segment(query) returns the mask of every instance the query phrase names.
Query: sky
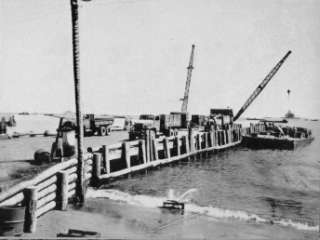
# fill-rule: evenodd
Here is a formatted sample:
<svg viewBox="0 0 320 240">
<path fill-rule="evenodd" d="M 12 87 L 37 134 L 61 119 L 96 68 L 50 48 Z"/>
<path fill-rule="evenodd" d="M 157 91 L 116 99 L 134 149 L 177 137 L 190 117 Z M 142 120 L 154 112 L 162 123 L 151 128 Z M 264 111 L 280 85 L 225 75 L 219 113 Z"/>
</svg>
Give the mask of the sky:
<svg viewBox="0 0 320 240">
<path fill-rule="evenodd" d="M 165 113 L 180 110 L 181 106 L 179 99 L 183 96 L 191 45 L 195 44 L 194 68 L 191 83 L 188 108 L 190 113 L 208 114 L 211 108 L 219 108 L 232 107 L 236 113 L 257 86 L 289 49 L 292 53 L 276 75 L 243 115 L 248 117 L 283 116 L 289 107 L 299 117 L 320 118 L 320 99 L 319 95 L 320 79 L 320 1 L 316 0 L 141 0 L 93 0 L 89 2 L 80 2 L 80 64 L 82 104 L 84 112 L 116 114 Z M 69 110 L 74 111 L 74 86 L 72 66 L 71 19 L 70 0 L 0 0 L 0 112 L 49 112 L 60 113 Z M 288 102 L 287 89 L 292 91 Z"/>
</svg>

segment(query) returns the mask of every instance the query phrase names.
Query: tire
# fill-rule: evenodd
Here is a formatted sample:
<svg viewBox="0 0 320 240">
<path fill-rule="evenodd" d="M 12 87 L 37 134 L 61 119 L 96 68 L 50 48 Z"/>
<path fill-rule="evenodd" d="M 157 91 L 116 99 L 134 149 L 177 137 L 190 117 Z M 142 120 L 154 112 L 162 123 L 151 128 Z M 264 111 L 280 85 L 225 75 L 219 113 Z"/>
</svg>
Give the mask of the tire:
<svg viewBox="0 0 320 240">
<path fill-rule="evenodd" d="M 110 135 L 111 131 L 111 127 L 107 127 L 106 130 L 106 135 Z"/>
<path fill-rule="evenodd" d="M 101 136 L 105 136 L 107 134 L 107 130 L 106 127 L 102 126 L 101 126 L 99 130 L 99 135 Z"/>
</svg>

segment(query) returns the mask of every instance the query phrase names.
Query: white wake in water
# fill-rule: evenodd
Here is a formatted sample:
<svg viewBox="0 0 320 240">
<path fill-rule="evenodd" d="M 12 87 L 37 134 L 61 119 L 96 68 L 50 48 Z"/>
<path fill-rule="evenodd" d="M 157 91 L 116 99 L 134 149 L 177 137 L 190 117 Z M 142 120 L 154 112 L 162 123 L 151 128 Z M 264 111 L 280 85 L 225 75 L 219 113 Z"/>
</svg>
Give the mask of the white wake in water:
<svg viewBox="0 0 320 240">
<path fill-rule="evenodd" d="M 271 222 L 269 219 L 262 218 L 255 214 L 250 214 L 244 211 L 240 211 L 224 209 L 219 208 L 210 206 L 205 206 L 205 207 L 190 203 L 188 203 L 193 194 L 198 190 L 194 189 L 191 189 L 179 196 L 175 195 L 173 190 L 170 189 L 168 193 L 168 197 L 156 197 L 144 195 L 131 195 L 127 193 L 117 190 L 111 189 L 100 189 L 96 190 L 91 188 L 87 189 L 86 198 L 106 198 L 111 200 L 123 202 L 128 204 L 142 207 L 157 208 L 162 206 L 163 201 L 168 200 L 168 199 L 181 201 L 185 202 L 185 212 L 190 213 L 204 215 L 215 218 L 231 218 L 243 221 L 250 221 L 260 223 L 266 223 L 270 224 Z M 314 231 L 318 231 L 320 226 L 311 226 L 306 223 L 293 222 L 292 220 L 284 220 L 276 220 L 271 223 L 278 224 L 282 226 L 295 228 L 299 230 Z"/>
</svg>

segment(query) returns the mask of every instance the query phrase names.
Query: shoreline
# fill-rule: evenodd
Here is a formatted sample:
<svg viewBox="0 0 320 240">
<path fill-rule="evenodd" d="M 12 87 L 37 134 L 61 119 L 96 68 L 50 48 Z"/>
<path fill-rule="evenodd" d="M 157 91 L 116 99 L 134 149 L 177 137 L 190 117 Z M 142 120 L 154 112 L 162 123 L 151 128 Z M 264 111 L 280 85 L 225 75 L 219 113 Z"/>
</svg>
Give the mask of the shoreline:
<svg viewBox="0 0 320 240">
<path fill-rule="evenodd" d="M 150 208 L 130 205 L 107 199 L 88 199 L 84 207 L 77 209 L 73 208 L 69 205 L 69 211 L 51 211 L 39 219 L 36 233 L 23 235 L 23 237 L 32 238 L 55 238 L 58 233 L 65 233 L 71 228 L 99 232 L 102 238 L 108 238 L 153 239 L 158 238 L 162 239 L 175 238 L 217 239 L 298 239 L 315 238 L 318 236 L 318 232 L 298 230 L 289 227 L 231 219 L 218 219 L 198 214 L 175 214 L 156 208 Z"/>
</svg>

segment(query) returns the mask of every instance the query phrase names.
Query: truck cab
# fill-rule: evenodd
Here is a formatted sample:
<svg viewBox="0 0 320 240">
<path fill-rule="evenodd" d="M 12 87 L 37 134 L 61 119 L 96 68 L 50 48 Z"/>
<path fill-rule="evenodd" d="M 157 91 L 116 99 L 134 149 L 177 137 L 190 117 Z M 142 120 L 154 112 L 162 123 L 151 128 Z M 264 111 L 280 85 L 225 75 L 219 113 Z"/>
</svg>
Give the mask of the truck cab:
<svg viewBox="0 0 320 240">
<path fill-rule="evenodd" d="M 210 120 L 214 122 L 214 124 L 220 128 L 224 129 L 226 126 L 234 124 L 233 123 L 233 110 L 228 108 L 224 109 L 211 109 L 210 112 Z"/>
</svg>

